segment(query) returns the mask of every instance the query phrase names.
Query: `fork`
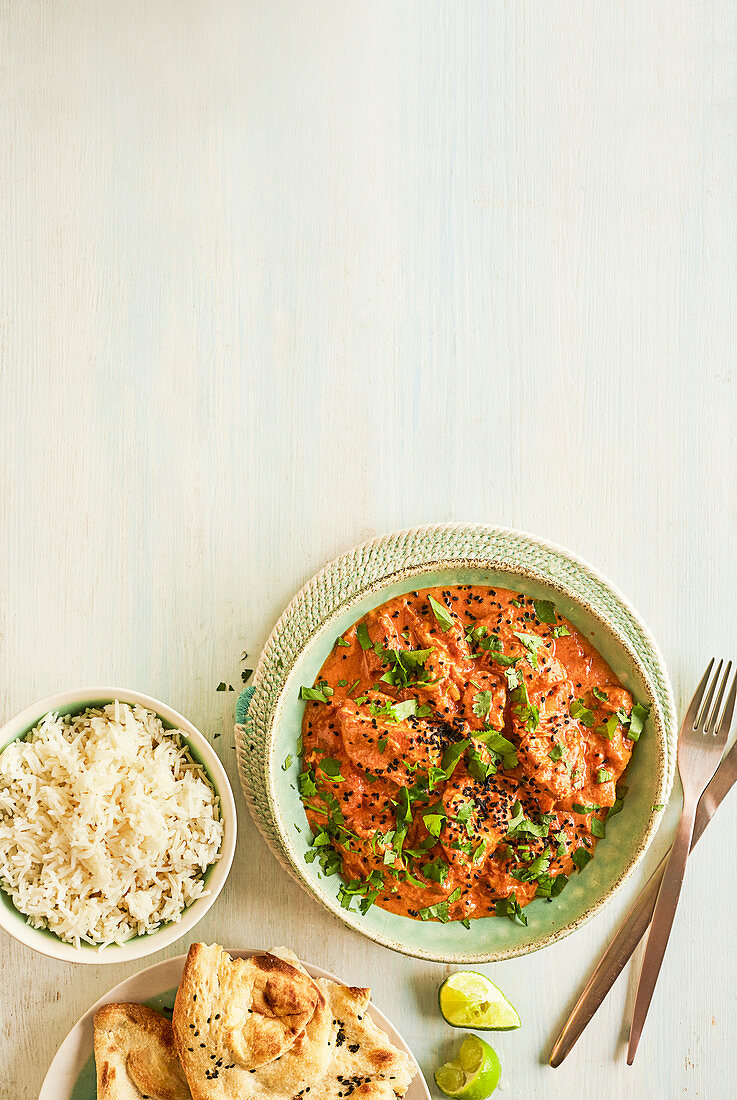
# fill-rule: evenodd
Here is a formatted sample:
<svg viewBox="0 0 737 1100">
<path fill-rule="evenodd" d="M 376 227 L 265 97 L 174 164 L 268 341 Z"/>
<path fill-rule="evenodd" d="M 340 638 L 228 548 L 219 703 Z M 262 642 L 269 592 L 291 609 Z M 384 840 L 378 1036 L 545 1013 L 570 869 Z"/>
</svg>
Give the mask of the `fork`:
<svg viewBox="0 0 737 1100">
<path fill-rule="evenodd" d="M 724 662 L 720 661 L 712 679 L 711 674 L 715 662 L 712 658 L 695 693 L 681 726 L 678 742 L 678 766 L 683 789 L 684 803 L 678 827 L 658 895 L 639 979 L 627 1054 L 627 1063 L 632 1066 L 664 957 L 682 886 L 693 833 L 698 802 L 719 764 L 729 732 L 737 682 L 735 677 L 724 710 L 722 703 L 732 665 L 731 661 L 727 663 L 715 701 L 714 696 Z"/>
</svg>

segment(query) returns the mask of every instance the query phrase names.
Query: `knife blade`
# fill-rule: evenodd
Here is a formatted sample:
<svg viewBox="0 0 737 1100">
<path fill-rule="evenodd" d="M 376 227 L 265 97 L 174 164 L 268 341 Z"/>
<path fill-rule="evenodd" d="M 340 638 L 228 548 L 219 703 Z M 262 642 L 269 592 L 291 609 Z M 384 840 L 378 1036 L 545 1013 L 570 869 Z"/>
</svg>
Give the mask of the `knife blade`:
<svg viewBox="0 0 737 1100">
<path fill-rule="evenodd" d="M 635 950 L 651 921 L 660 885 L 668 857 L 667 852 L 639 895 L 589 979 L 559 1035 L 551 1052 L 549 1064 L 556 1069 L 563 1062 L 594 1015 Z M 737 780 L 737 742 L 723 760 L 699 801 L 691 847 L 692 851 L 721 803 Z"/>
</svg>

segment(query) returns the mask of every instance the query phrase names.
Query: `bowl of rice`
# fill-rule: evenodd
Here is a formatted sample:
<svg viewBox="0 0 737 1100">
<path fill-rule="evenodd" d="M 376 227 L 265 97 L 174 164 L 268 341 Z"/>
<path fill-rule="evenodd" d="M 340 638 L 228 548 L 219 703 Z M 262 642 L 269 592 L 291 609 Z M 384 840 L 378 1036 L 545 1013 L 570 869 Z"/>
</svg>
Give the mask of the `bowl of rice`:
<svg viewBox="0 0 737 1100">
<path fill-rule="evenodd" d="M 166 704 L 138 692 L 109 688 L 89 688 L 57 694 L 27 707 L 0 729 L 0 926 L 26 946 L 56 959 L 95 964 L 127 961 L 148 956 L 183 936 L 205 915 L 223 887 L 231 865 L 236 841 L 236 810 L 225 769 L 208 741 L 187 719 Z"/>
</svg>

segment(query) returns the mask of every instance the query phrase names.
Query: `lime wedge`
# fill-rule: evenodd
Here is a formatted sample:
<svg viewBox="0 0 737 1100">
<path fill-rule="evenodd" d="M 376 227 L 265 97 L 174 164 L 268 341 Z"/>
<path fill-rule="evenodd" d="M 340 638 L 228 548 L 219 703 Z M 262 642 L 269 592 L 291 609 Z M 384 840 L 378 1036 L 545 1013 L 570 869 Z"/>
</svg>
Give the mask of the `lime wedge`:
<svg viewBox="0 0 737 1100">
<path fill-rule="evenodd" d="M 489 1044 L 474 1035 L 469 1035 L 464 1039 L 456 1059 L 442 1065 L 435 1073 L 435 1081 L 438 1087 L 448 1097 L 460 1097 L 464 1100 L 486 1100 L 497 1087 L 501 1073 L 501 1065 L 495 1052 Z"/>
<path fill-rule="evenodd" d="M 521 1023 L 518 1013 L 498 987 L 482 974 L 470 971 L 460 971 L 450 976 L 441 986 L 439 992 L 439 1005 L 442 1016 L 451 1026 L 480 1030 L 511 1030 L 519 1028 Z"/>
</svg>

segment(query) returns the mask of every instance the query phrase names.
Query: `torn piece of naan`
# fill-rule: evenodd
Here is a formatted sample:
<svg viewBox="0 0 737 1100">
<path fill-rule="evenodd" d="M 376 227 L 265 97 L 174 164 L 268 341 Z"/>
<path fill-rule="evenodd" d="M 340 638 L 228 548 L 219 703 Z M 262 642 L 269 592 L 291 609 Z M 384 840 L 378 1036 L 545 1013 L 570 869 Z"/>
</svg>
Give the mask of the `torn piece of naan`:
<svg viewBox="0 0 737 1100">
<path fill-rule="evenodd" d="M 405 1052 L 396 1049 L 367 1013 L 370 990 L 343 986 L 328 979 L 312 980 L 293 954 L 282 948 L 264 957 L 296 971 L 311 984 L 317 999 L 312 1018 L 290 1047 L 274 1059 L 247 1070 L 240 1060 L 240 1045 L 236 1035 L 238 1017 L 229 1004 L 228 969 L 236 964 L 221 948 L 192 945 L 177 998 L 173 1020 L 176 1042 L 194 1100 L 302 1100 L 339 1100 L 350 1095 L 356 1100 L 393 1100 L 404 1095 L 417 1069 Z M 221 999 L 216 996 L 219 983 L 212 980 L 212 972 L 224 976 Z"/>
<path fill-rule="evenodd" d="M 289 1100 L 323 1074 L 330 1055 L 331 1017 L 324 998 L 309 975 L 282 959 L 268 953 L 245 959 L 232 959 L 219 945 L 191 945 L 176 998 L 173 1021 L 176 1044 L 194 1100 L 249 1100 L 267 1096 Z M 279 1081 L 274 1089 L 266 1088 L 262 1079 L 265 1067 L 279 1061 Z"/>
<path fill-rule="evenodd" d="M 128 1003 L 111 1003 L 101 1007 L 94 1016 L 94 1049 L 97 1077 L 97 1100 L 192 1100 L 183 1069 L 178 1059 L 171 1023 L 166 1017 L 144 1005 Z"/>
</svg>

